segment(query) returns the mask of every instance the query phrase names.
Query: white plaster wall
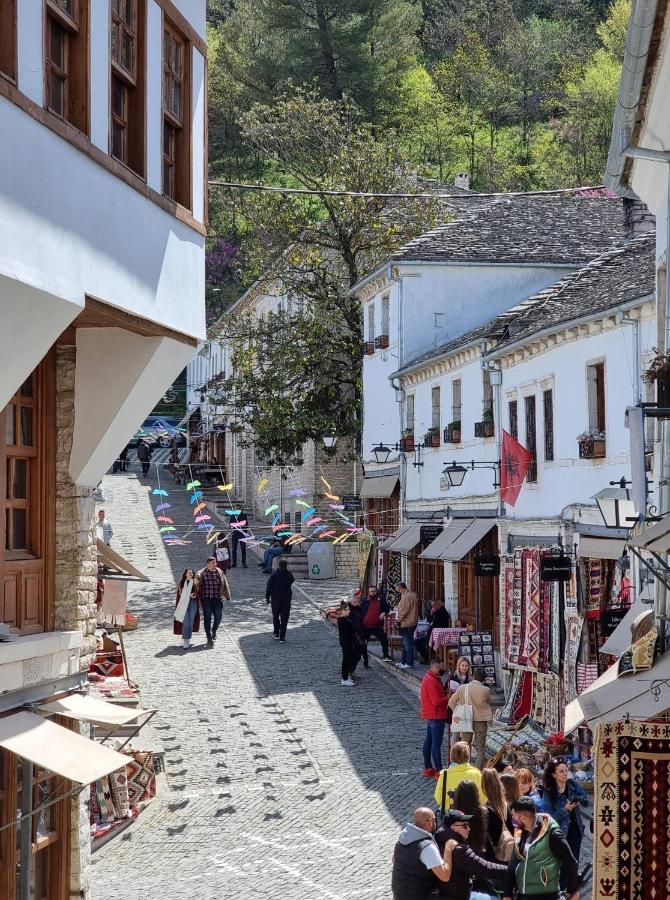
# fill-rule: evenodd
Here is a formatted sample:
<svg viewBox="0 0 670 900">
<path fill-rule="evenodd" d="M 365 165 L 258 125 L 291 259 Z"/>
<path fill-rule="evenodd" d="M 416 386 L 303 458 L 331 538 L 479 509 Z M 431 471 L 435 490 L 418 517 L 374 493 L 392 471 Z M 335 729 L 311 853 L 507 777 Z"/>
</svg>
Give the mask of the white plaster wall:
<svg viewBox="0 0 670 900">
<path fill-rule="evenodd" d="M 205 175 L 205 162 L 204 151 L 206 135 L 205 110 L 205 59 L 199 51 L 193 48 L 192 53 L 192 152 L 192 178 L 193 216 L 199 221 L 204 221 L 205 209 L 204 185 Z"/>
<path fill-rule="evenodd" d="M 18 60 L 18 89 L 41 107 L 44 101 L 44 68 L 43 57 L 44 53 L 43 30 L 44 4 L 43 0 L 21 0 L 17 4 L 17 38 Z"/>
<path fill-rule="evenodd" d="M 57 338 L 82 310 L 81 305 L 61 299 L 45 292 L 33 290 L 18 279 L 0 276 L 0 381 L 0 410 L 4 407 L 28 376 L 43 358 Z"/>
<path fill-rule="evenodd" d="M 199 338 L 204 332 L 204 238 L 112 175 L 8 101 L 0 97 L 0 221 L 4 238 L 0 244 L 0 274 L 17 277 L 36 288 L 81 304 L 85 293 L 129 312 Z"/>
<path fill-rule="evenodd" d="M 164 392 L 191 358 L 194 348 L 169 338 L 143 337 L 118 328 L 85 328 L 77 330 L 77 354 L 75 376 L 75 427 L 70 462 L 70 475 L 77 484 L 96 485 L 118 454 Z"/>
<path fill-rule="evenodd" d="M 173 0 L 174 5 L 191 24 L 201 37 L 206 37 L 206 0 Z"/>
<path fill-rule="evenodd" d="M 562 278 L 576 267 L 541 266 L 465 265 L 408 264 L 402 266 L 404 337 L 403 365 L 407 365 L 415 358 L 494 318 L 498 314 Z"/>
<path fill-rule="evenodd" d="M 162 192 L 162 10 L 154 0 L 149 0 L 147 7 L 147 34 L 146 41 L 147 63 L 147 111 L 146 115 L 147 125 L 147 184 L 158 192 Z"/>
<path fill-rule="evenodd" d="M 382 296 L 389 293 L 390 307 L 389 348 L 384 350 L 376 350 L 374 355 L 363 357 L 363 367 L 362 457 L 367 469 L 368 465 L 373 466 L 372 446 L 384 441 L 392 447 L 401 437 L 400 405 L 396 400 L 396 395 L 389 378 L 399 368 L 398 339 L 397 285 L 395 284 L 377 293 L 371 300 L 361 305 L 364 325 L 364 339 L 367 340 L 368 310 L 371 303 L 375 304 L 376 315 L 375 332 L 378 336 L 381 332 L 381 316 Z M 389 460 L 396 458 L 394 453 Z"/>
<path fill-rule="evenodd" d="M 91 141 L 107 154 L 109 150 L 110 92 L 110 4 L 92 2 L 90 6 L 90 98 L 90 113 Z"/>
<path fill-rule="evenodd" d="M 612 330 L 579 338 L 503 369 L 502 402 L 502 426 L 509 431 L 508 400 L 518 399 L 519 442 L 526 444 L 523 397 L 530 395 L 536 396 L 536 420 L 538 479 L 534 484 L 525 483 L 515 507 L 507 507 L 507 517 L 519 519 L 554 518 L 570 504 L 592 504 L 592 496 L 614 480 L 630 476 L 629 434 L 624 423 L 625 407 L 634 403 L 632 328 L 623 326 Z M 481 368 L 477 359 L 439 378 L 429 379 L 407 392 L 415 391 L 415 436 L 420 441 L 431 422 L 431 386 L 439 384 L 441 388 L 442 427 L 450 421 L 451 379 L 459 376 L 462 381 L 462 444 L 422 450 L 423 468 L 417 469 L 408 464 L 406 493 L 408 505 L 420 506 L 438 498 L 452 507 L 464 506 L 493 505 L 498 497 L 493 490 L 493 472 L 485 469 L 468 472 L 461 488 L 440 489 L 440 475 L 445 463 L 453 461 L 465 464 L 473 459 L 494 461 L 498 458 L 496 439 L 474 439 L 474 422 L 480 420 L 482 408 Z M 607 458 L 600 460 L 579 460 L 576 435 L 588 428 L 587 365 L 605 360 Z M 544 433 L 542 392 L 545 388 L 554 390 L 554 462 L 544 462 Z M 642 355 L 649 353 L 655 342 L 655 321 L 646 317 L 639 328 Z M 501 417 L 496 410 L 496 429 Z"/>
</svg>

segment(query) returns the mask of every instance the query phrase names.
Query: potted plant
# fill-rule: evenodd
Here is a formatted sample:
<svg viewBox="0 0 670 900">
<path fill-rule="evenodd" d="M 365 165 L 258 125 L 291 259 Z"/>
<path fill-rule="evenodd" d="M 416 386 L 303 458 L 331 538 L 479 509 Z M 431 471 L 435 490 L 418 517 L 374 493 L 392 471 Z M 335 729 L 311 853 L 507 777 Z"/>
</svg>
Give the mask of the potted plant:
<svg viewBox="0 0 670 900">
<path fill-rule="evenodd" d="M 654 347 L 654 356 L 642 376 L 642 380 L 647 384 L 652 384 L 656 383 L 657 397 L 657 403 L 659 407 L 670 407 L 670 351 L 664 354 Z"/>
<path fill-rule="evenodd" d="M 414 451 L 414 433 L 413 429 L 405 428 L 402 433 L 401 441 L 400 442 L 401 450 L 405 452 L 410 452 Z"/>
<path fill-rule="evenodd" d="M 605 458 L 606 454 L 606 436 L 604 431 L 601 431 L 596 428 L 592 428 L 577 435 L 577 439 L 579 447 L 579 457 L 588 459 L 599 458 Z"/>
<path fill-rule="evenodd" d="M 484 410 L 481 422 L 475 423 L 475 437 L 481 437 L 486 438 L 493 437 L 495 433 L 495 429 L 493 413 L 493 409 L 488 408 Z"/>
<path fill-rule="evenodd" d="M 454 420 L 445 427 L 444 434 L 444 439 L 445 443 L 460 443 L 461 439 L 461 420 Z"/>
<path fill-rule="evenodd" d="M 429 448 L 440 448 L 440 441 L 439 428 L 431 426 L 426 433 L 424 437 L 424 447 Z"/>
</svg>

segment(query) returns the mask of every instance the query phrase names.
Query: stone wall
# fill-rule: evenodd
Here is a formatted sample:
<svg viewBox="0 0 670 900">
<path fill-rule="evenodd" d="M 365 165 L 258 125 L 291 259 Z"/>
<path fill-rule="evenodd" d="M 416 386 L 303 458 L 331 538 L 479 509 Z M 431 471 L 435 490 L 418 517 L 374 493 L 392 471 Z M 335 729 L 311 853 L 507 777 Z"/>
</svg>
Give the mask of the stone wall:
<svg viewBox="0 0 670 900">
<path fill-rule="evenodd" d="M 358 564 L 358 547 L 354 538 L 349 542 L 335 546 L 335 570 L 337 579 L 350 580 L 358 581 L 359 577 Z"/>
<path fill-rule="evenodd" d="M 74 390 L 76 351 L 75 346 L 58 346 L 56 363 L 57 405 L 56 500 L 55 629 L 65 631 L 79 630 L 84 635 L 81 650 L 83 669 L 88 665 L 88 658 L 95 646 L 97 560 L 93 528 L 94 506 L 93 491 L 74 484 L 69 475 L 69 463 L 74 427 Z"/>
<path fill-rule="evenodd" d="M 93 525 L 94 511 L 93 491 L 74 484 L 69 475 L 69 464 L 74 428 L 74 394 L 76 351 L 75 346 L 58 346 L 56 360 L 57 412 L 56 491 L 55 629 L 62 631 L 80 631 L 83 636 L 80 653 L 80 667 L 86 670 L 90 655 L 95 647 L 96 610 L 97 558 Z M 90 895 L 90 842 L 87 804 L 87 790 L 72 798 L 71 837 L 70 896 L 84 898 Z M 89 736 L 90 726 L 81 724 L 80 733 Z"/>
</svg>

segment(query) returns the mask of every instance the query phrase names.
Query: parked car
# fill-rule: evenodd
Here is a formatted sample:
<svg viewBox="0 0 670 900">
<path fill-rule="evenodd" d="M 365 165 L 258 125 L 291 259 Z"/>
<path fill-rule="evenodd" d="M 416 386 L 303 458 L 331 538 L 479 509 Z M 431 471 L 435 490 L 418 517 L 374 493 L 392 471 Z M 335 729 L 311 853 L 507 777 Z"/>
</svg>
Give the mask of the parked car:
<svg viewBox="0 0 670 900">
<path fill-rule="evenodd" d="M 173 439 L 177 437 L 177 446 L 186 446 L 186 433 L 179 429 L 177 420 L 173 417 L 152 415 L 146 418 L 141 427 L 129 442 L 128 446 L 134 448 L 138 446 L 140 439 L 145 437 L 156 442 L 159 447 L 166 448 L 170 446 Z"/>
</svg>

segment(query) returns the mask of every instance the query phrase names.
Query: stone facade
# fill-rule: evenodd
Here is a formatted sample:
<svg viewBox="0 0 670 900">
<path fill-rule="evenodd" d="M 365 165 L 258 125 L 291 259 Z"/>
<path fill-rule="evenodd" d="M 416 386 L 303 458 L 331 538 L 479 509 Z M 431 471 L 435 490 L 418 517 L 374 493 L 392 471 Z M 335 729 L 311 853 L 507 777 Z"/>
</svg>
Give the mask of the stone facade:
<svg viewBox="0 0 670 900">
<path fill-rule="evenodd" d="M 336 578 L 340 580 L 358 580 L 359 576 L 358 561 L 358 547 L 355 539 L 349 540 L 351 541 L 335 546 L 335 562 Z"/>
<path fill-rule="evenodd" d="M 93 492 L 88 488 L 75 485 L 69 476 L 69 463 L 74 427 L 74 394 L 76 351 L 74 346 L 57 346 L 57 400 L 56 504 L 55 625 L 55 629 L 61 631 L 80 631 L 84 636 L 81 649 L 82 668 L 95 647 L 97 559 L 93 526 L 94 510 Z"/>
<path fill-rule="evenodd" d="M 93 490 L 75 485 L 69 475 L 69 464 L 74 428 L 74 397 L 76 350 L 75 346 L 57 346 L 56 366 L 57 404 L 55 619 L 56 631 L 79 631 L 82 635 L 80 665 L 82 669 L 88 667 L 88 659 L 95 647 L 97 567 L 97 556 L 95 543 Z M 90 867 L 90 843 L 87 800 L 89 791 L 85 790 L 73 797 L 71 814 L 70 883 L 70 896 L 85 898 L 89 897 Z M 90 726 L 81 724 L 80 733 L 90 737 Z"/>
</svg>

